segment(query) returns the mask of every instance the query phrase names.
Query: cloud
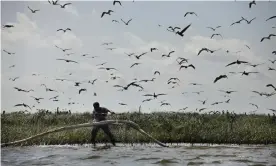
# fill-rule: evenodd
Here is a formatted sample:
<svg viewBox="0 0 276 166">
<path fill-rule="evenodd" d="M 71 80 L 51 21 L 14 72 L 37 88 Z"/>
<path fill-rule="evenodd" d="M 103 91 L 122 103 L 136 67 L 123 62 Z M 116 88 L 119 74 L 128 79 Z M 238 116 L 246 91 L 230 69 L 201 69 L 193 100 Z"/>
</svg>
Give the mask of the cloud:
<svg viewBox="0 0 276 166">
<path fill-rule="evenodd" d="M 39 28 L 36 22 L 31 20 L 27 15 L 23 13 L 17 12 L 16 16 L 17 20 L 17 22 L 13 23 L 9 23 L 14 25 L 14 28 L 6 29 L 2 31 L 2 37 L 1 35 L 3 47 L 8 47 L 15 44 L 20 43 L 20 45 L 28 46 L 29 47 L 34 48 L 38 48 L 53 47 L 54 44 L 72 48 L 77 48 L 77 49 L 82 47 L 82 42 L 73 32 L 59 33 L 58 32 L 56 36 L 50 35 L 48 35 Z"/>
</svg>

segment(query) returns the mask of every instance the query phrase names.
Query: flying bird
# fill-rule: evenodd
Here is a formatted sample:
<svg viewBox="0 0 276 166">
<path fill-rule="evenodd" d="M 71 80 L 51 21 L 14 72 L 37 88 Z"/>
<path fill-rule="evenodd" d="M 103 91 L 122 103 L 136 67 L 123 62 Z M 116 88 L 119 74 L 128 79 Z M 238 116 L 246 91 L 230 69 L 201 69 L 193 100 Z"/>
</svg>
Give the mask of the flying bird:
<svg viewBox="0 0 276 166">
<path fill-rule="evenodd" d="M 230 25 L 231 26 L 233 26 L 235 24 L 240 24 L 242 20 L 243 21 L 245 20 L 243 19 L 240 20 L 235 22 Z"/>
<path fill-rule="evenodd" d="M 250 48 L 248 45 L 245 45 L 249 50 Z"/>
<path fill-rule="evenodd" d="M 146 99 L 141 102 L 151 101 L 153 99 Z"/>
<path fill-rule="evenodd" d="M 249 4 L 249 8 L 251 8 L 253 4 L 256 5 L 256 4 L 255 0 L 251 1 Z"/>
<path fill-rule="evenodd" d="M 167 56 L 165 57 L 170 57 L 170 54 L 174 53 L 176 51 L 170 51 L 167 55 L 165 54 L 162 55 L 162 57 Z"/>
<path fill-rule="evenodd" d="M 28 5 L 28 8 L 32 11 L 30 12 L 35 13 L 40 10 L 35 10 L 31 9 Z"/>
<path fill-rule="evenodd" d="M 269 60 L 273 65 L 276 61 L 276 58 L 275 60 Z"/>
<path fill-rule="evenodd" d="M 276 87 L 275 86 L 271 84 L 267 84 L 266 87 L 271 87 L 275 90 L 273 91 L 276 91 Z"/>
<path fill-rule="evenodd" d="M 11 68 L 15 67 L 15 65 L 11 65 L 11 66 L 8 67 Z"/>
<path fill-rule="evenodd" d="M 227 67 L 231 65 L 237 64 L 238 65 L 242 64 L 243 63 L 247 64 L 249 63 L 245 61 L 241 61 L 237 60 L 238 61 L 235 61 L 231 63 L 230 63 L 227 65 L 225 66 Z"/>
<path fill-rule="evenodd" d="M 248 76 L 249 74 L 254 73 L 260 73 L 258 72 L 250 72 L 242 71 L 244 72 L 238 72 L 243 74 L 242 75 Z"/>
<path fill-rule="evenodd" d="M 131 65 L 130 68 L 134 67 L 133 66 L 141 64 L 142 63 L 135 63 Z"/>
<path fill-rule="evenodd" d="M 51 99 L 58 100 L 56 99 L 60 96 L 59 95 L 49 98 L 49 100 L 53 100 Z"/>
<path fill-rule="evenodd" d="M 261 63 L 259 64 L 248 64 L 249 66 L 256 67 L 260 65 L 262 65 L 266 63 Z"/>
<path fill-rule="evenodd" d="M 129 83 L 128 85 L 125 86 L 121 86 L 121 85 L 115 85 L 113 87 L 119 87 L 122 88 L 122 92 L 123 90 L 128 90 L 128 89 L 130 86 L 135 86 L 135 85 L 137 86 L 137 84 L 135 84 L 136 83 L 136 81 Z M 135 85 L 134 85 L 135 84 Z"/>
<path fill-rule="evenodd" d="M 222 26 L 218 26 L 214 28 L 212 27 L 206 27 L 214 31 Z"/>
<path fill-rule="evenodd" d="M 276 51 L 273 51 L 272 54 L 276 55 Z"/>
<path fill-rule="evenodd" d="M 187 109 L 189 107 L 184 107 L 186 108 L 182 108 L 177 111 L 179 111 L 183 110 L 183 111 Z"/>
<path fill-rule="evenodd" d="M 83 88 L 82 87 L 79 91 L 79 95 L 82 91 L 87 91 L 87 89 Z"/>
<path fill-rule="evenodd" d="M 117 103 L 120 105 L 126 106 L 128 104 L 122 103 Z"/>
<path fill-rule="evenodd" d="M 19 78 L 20 77 L 16 77 L 14 78 L 10 78 L 9 80 L 15 81 L 15 80 Z"/>
<path fill-rule="evenodd" d="M 160 76 L 160 72 L 159 71 L 155 71 L 154 74 L 154 75 L 159 74 Z"/>
<path fill-rule="evenodd" d="M 168 95 L 163 93 L 159 94 L 155 94 L 155 91 L 154 94 L 147 94 L 142 96 L 153 96 L 155 100 L 158 96 L 164 95 Z"/>
<path fill-rule="evenodd" d="M 130 22 L 131 21 L 133 20 L 131 19 L 126 22 L 125 21 L 121 19 L 122 22 L 126 25 L 128 25 Z"/>
<path fill-rule="evenodd" d="M 111 12 L 115 12 L 113 10 L 109 10 L 106 12 L 102 12 L 101 19 L 105 14 L 110 15 L 111 15 Z"/>
<path fill-rule="evenodd" d="M 135 55 L 136 59 L 140 59 L 140 57 L 148 53 L 146 52 L 145 52 L 141 54 L 137 56 L 138 55 Z"/>
<path fill-rule="evenodd" d="M 27 93 L 35 90 L 30 89 L 32 90 L 26 90 L 15 87 L 13 88 L 17 90 L 18 91 L 27 92 Z"/>
<path fill-rule="evenodd" d="M 113 1 L 113 5 L 115 5 L 117 3 L 121 6 L 122 6 L 120 1 L 116 0 Z"/>
<path fill-rule="evenodd" d="M 171 104 L 169 103 L 163 103 L 159 106 L 170 105 L 171 107 Z"/>
<path fill-rule="evenodd" d="M 183 37 L 184 36 L 184 32 L 192 25 L 190 24 L 184 28 L 183 29 L 182 31 L 178 31 L 175 33 Z"/>
<path fill-rule="evenodd" d="M 197 16 L 198 15 L 194 12 L 186 12 L 184 16 L 185 17 L 188 15 L 193 15 Z"/>
<path fill-rule="evenodd" d="M 65 33 L 67 31 L 71 31 L 71 29 L 69 28 L 65 28 L 67 29 L 59 29 L 56 31 L 63 31 Z"/>
<path fill-rule="evenodd" d="M 140 82 L 149 82 L 149 81 L 153 82 L 156 78 L 152 78 L 151 80 L 146 80 L 148 79 L 142 80 L 138 81 Z"/>
<path fill-rule="evenodd" d="M 276 112 L 276 109 L 267 109 L 274 112 Z"/>
<path fill-rule="evenodd" d="M 68 48 L 70 49 L 63 49 L 55 45 L 55 47 L 60 49 L 64 52 L 72 49 Z"/>
<path fill-rule="evenodd" d="M 276 18 L 276 16 L 272 16 L 270 17 L 265 21 L 268 21 L 272 19 Z"/>
<path fill-rule="evenodd" d="M 64 59 L 55 59 L 58 60 L 62 60 L 68 63 L 70 62 L 75 63 L 79 63 L 77 62 L 72 60 Z"/>
<path fill-rule="evenodd" d="M 249 24 L 254 20 L 257 18 L 255 17 L 252 19 L 248 21 L 248 20 L 243 17 L 241 18 L 247 22 L 247 24 Z"/>
<path fill-rule="evenodd" d="M 96 80 L 97 82 L 97 79 L 92 80 L 94 81 L 90 81 L 89 79 L 88 83 L 91 83 L 93 86 Z"/>
<path fill-rule="evenodd" d="M 204 51 L 208 52 L 211 51 L 207 48 L 201 48 L 203 49 L 199 50 L 198 55 L 202 54 L 200 53 Z"/>
<path fill-rule="evenodd" d="M 31 96 L 33 98 L 38 102 L 36 103 L 40 103 L 40 101 L 38 101 L 45 98 L 39 98 Z"/>
<path fill-rule="evenodd" d="M 224 92 L 228 94 L 230 94 L 234 92 L 238 92 L 236 91 L 229 91 L 219 90 L 220 92 Z"/>
<path fill-rule="evenodd" d="M 105 63 L 98 64 L 95 66 L 102 66 L 108 62 L 103 62 Z"/>
<path fill-rule="evenodd" d="M 203 84 L 193 83 L 188 84 L 191 85 L 201 85 Z"/>
<path fill-rule="evenodd" d="M 25 107 L 26 109 L 28 107 L 30 109 L 32 108 L 28 105 L 23 103 L 22 104 L 18 104 L 14 105 L 14 107 L 21 106 Z"/>
<path fill-rule="evenodd" d="M 268 70 L 271 71 L 273 70 L 276 71 L 276 69 L 269 67 L 268 66 Z"/>
<path fill-rule="evenodd" d="M 133 53 L 124 53 L 127 55 L 130 57 L 131 56 L 135 54 Z"/>
<path fill-rule="evenodd" d="M 266 39 L 270 40 L 272 36 L 276 36 L 275 34 L 269 34 L 269 36 L 267 37 L 263 37 L 260 42 L 263 42 L 264 39 Z"/>
<path fill-rule="evenodd" d="M 64 8 L 68 5 L 71 5 L 73 3 L 66 3 L 62 5 L 60 4 L 61 9 L 62 8 Z"/>
<path fill-rule="evenodd" d="M 4 49 L 3 51 L 10 55 L 16 54 L 15 53 L 9 52 Z"/>
<path fill-rule="evenodd" d="M 225 78 L 228 78 L 227 75 L 221 75 L 217 77 L 216 77 L 214 81 L 215 84 L 218 80 Z"/>
<path fill-rule="evenodd" d="M 155 50 L 159 50 L 156 48 L 150 48 L 150 51 L 153 52 Z"/>
<path fill-rule="evenodd" d="M 108 71 L 111 70 L 116 70 L 117 72 L 117 69 L 115 68 L 110 68 L 106 67 L 108 68 L 102 67 L 98 68 L 100 69 L 104 69 Z"/>
<path fill-rule="evenodd" d="M 211 39 L 215 36 L 221 36 L 219 37 L 223 38 L 221 34 L 212 34 Z"/>
<path fill-rule="evenodd" d="M 4 27 L 2 28 L 13 28 L 14 26 L 15 25 L 7 24 L 2 26 Z"/>
<path fill-rule="evenodd" d="M 112 20 L 112 22 L 120 23 L 119 22 L 118 20 Z"/>
<path fill-rule="evenodd" d="M 215 102 L 210 105 L 215 105 L 223 103 L 224 102 Z"/>
<path fill-rule="evenodd" d="M 186 69 L 190 67 L 194 69 L 195 69 L 195 66 L 191 64 L 187 65 L 189 66 L 181 65 L 179 69 L 180 71 L 183 67 L 184 68 Z"/>
<path fill-rule="evenodd" d="M 257 105 L 253 103 L 248 103 L 253 106 L 254 106 L 258 109 L 259 108 L 258 105 Z"/>
</svg>

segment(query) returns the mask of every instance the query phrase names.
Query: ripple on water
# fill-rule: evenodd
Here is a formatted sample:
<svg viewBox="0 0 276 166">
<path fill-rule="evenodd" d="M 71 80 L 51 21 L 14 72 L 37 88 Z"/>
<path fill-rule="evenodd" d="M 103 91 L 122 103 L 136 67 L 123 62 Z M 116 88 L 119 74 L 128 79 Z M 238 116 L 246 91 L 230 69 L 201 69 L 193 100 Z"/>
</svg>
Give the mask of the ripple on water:
<svg viewBox="0 0 276 166">
<path fill-rule="evenodd" d="M 186 165 L 190 166 L 188 165 L 201 165 L 205 163 L 203 162 L 190 162 Z"/>
<path fill-rule="evenodd" d="M 160 160 L 156 162 L 152 163 L 153 164 L 167 165 L 170 165 L 174 163 L 178 163 L 180 162 L 176 161 L 178 159 L 164 159 Z"/>
<path fill-rule="evenodd" d="M 143 157 L 135 160 L 133 161 L 140 161 L 153 160 L 157 160 L 161 158 L 151 157 L 146 158 L 148 157 Z"/>
<path fill-rule="evenodd" d="M 103 156 L 97 155 L 94 155 L 90 156 L 87 157 L 81 159 L 83 160 L 94 159 L 98 159 L 102 157 Z"/>
</svg>

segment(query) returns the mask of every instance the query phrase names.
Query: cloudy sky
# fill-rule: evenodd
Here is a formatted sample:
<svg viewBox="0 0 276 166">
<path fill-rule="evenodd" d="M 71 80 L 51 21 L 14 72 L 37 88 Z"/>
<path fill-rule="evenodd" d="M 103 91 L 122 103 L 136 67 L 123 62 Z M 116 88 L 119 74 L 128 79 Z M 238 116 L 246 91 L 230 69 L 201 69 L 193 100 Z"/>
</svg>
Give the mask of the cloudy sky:
<svg viewBox="0 0 276 166">
<path fill-rule="evenodd" d="M 276 37 L 260 42 L 261 38 L 275 32 L 276 19 L 264 21 L 275 14 L 276 2 L 258 2 L 249 9 L 248 2 L 155 2 L 122 1 L 122 6 L 117 4 L 113 6 L 112 1 L 100 2 L 73 2 L 64 9 L 59 6 L 50 5 L 47 1 L 43 2 L 23 2 L 1 2 L 2 25 L 13 24 L 13 28 L 2 28 L 1 35 L 2 50 L 1 55 L 2 110 L 11 111 L 19 111 L 21 107 L 14 107 L 15 104 L 24 103 L 34 107 L 32 111 L 41 108 L 52 110 L 58 107 L 71 110 L 75 112 L 92 111 L 93 102 L 98 101 L 102 105 L 116 112 L 135 111 L 142 105 L 142 112 L 161 111 L 176 111 L 181 108 L 188 107 L 187 111 L 193 111 L 197 108 L 208 108 L 202 112 L 214 110 L 230 110 L 238 113 L 256 111 L 256 113 L 271 113 L 267 108 L 275 108 L 276 95 L 269 98 L 250 92 L 254 90 L 261 92 L 272 93 L 273 89 L 265 86 L 270 83 L 276 86 L 276 71 L 268 71 L 268 67 L 276 68 L 276 63 L 272 64 L 269 60 L 276 59 L 272 52 L 276 50 L 275 45 Z M 157 78 L 152 82 L 136 82 L 145 88 L 139 92 L 139 88 L 131 87 L 126 91 L 121 91 L 113 85 L 126 85 L 135 79 L 139 80 Z M 166 30 L 169 26 L 185 28 L 191 22 L 191 27 L 186 31 L 184 37 L 175 34 Z M 175 61 L 179 56 L 190 60 L 184 65 L 193 64 L 196 69 L 188 68 L 179 70 L 180 65 Z M 255 68 L 248 65 L 242 65 L 224 66 L 238 59 L 252 63 L 250 64 L 266 63 Z M 167 93 L 151 101 L 142 103 L 142 101 L 149 98 L 142 95 L 155 93 Z M 103 67 L 115 67 L 117 71 L 100 70 L 96 64 L 107 62 Z M 228 72 L 242 72 L 244 71 L 256 71 L 260 73 L 247 76 L 239 74 L 232 74 Z M 177 77 L 181 81 L 174 87 L 166 82 L 172 77 Z M 213 54 L 204 52 L 197 56 L 198 51 L 205 47 L 214 50 L 220 49 Z M 240 20 L 242 15 L 247 20 L 257 17 L 249 24 L 243 21 L 230 27 L 233 22 Z M 148 52 L 138 60 L 133 56 L 129 57 L 125 53 L 141 54 L 144 52 Z M 223 79 L 213 83 L 216 76 L 227 74 L 228 79 Z M 237 92 L 227 96 L 218 90 L 233 90 Z M 115 12 L 110 15 L 106 15 L 101 19 L 102 12 L 110 9 Z M 63 58 L 76 61 L 79 63 L 69 63 L 57 60 L 59 58 Z M 34 92 L 18 92 L 14 87 L 29 90 L 33 88 Z M 59 92 L 47 92 L 41 84 L 58 91 Z M 159 107 L 162 100 L 168 101 L 172 105 Z M 31 96 L 44 98 L 38 104 Z M 162 54 L 167 54 L 171 51 L 175 51 L 171 56 L 161 58 Z M 188 15 L 184 17 L 185 12 L 194 11 L 197 15 Z M 64 52 L 54 46 L 64 48 L 71 48 L 71 50 Z M 126 20 L 133 19 L 127 26 L 120 19 Z M 69 28 L 73 31 L 56 31 L 61 28 Z M 40 10 L 33 14 L 27 7 Z M 48 99 L 58 95 L 58 101 L 53 101 Z M 82 82 L 79 87 L 74 86 L 74 81 Z M 209 38 L 215 33 L 220 33 L 223 38 L 216 36 Z M 222 26 L 214 31 L 205 27 L 216 27 Z M 88 89 L 79 95 L 78 90 L 84 88 Z M 68 81 L 57 81 L 58 77 L 70 80 Z M 248 103 L 253 103 L 259 106 L 258 110 Z M 142 63 L 131 68 L 130 67 L 134 62 Z M 5 53 L 3 49 L 16 54 L 10 55 Z M 189 83 L 200 83 L 202 86 L 194 86 Z M 156 70 L 160 71 L 161 75 L 153 75 Z M 205 106 L 198 100 L 207 100 Z M 112 42 L 112 45 L 101 45 L 106 42 Z M 97 79 L 94 85 L 87 82 Z M 215 102 L 224 102 L 217 105 L 210 105 Z M 152 47 L 159 49 L 150 53 Z M 110 78 L 114 76 L 121 77 L 114 80 Z M 192 92 L 204 91 L 199 95 Z M 105 48 L 117 48 L 109 51 Z M 229 104 L 223 101 L 230 99 Z M 118 105 L 124 102 L 127 106 Z M 9 79 L 19 77 L 14 81 Z M 74 105 L 67 104 L 74 101 Z M 59 3 L 65 4 L 65 0 Z"/>
</svg>

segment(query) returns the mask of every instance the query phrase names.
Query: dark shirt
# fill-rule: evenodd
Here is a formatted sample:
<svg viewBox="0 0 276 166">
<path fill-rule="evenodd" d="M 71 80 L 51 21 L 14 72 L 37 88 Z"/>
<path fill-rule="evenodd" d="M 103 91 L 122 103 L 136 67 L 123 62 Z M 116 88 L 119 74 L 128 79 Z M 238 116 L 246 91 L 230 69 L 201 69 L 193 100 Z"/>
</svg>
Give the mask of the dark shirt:
<svg viewBox="0 0 276 166">
<path fill-rule="evenodd" d="M 107 108 L 103 107 L 99 107 L 98 109 L 94 109 L 93 111 L 93 115 L 94 119 L 96 119 L 98 121 L 106 120 L 106 117 L 109 111 Z"/>
</svg>

